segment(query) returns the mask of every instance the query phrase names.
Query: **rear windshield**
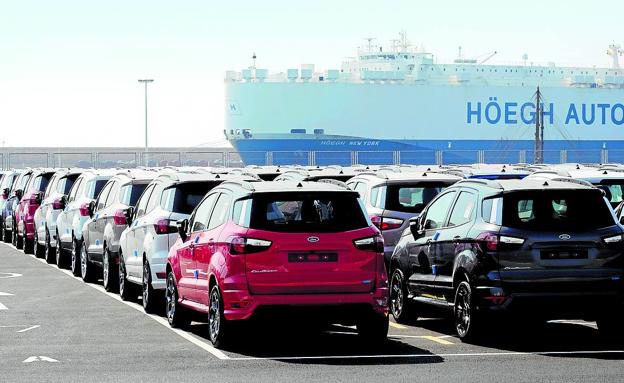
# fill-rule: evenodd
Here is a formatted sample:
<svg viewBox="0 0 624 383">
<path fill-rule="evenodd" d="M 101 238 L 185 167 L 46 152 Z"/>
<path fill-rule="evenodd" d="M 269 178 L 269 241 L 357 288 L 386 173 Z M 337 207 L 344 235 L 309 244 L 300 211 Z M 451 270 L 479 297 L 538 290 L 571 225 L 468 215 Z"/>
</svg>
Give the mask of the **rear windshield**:
<svg viewBox="0 0 624 383">
<path fill-rule="evenodd" d="M 615 224 L 611 211 L 605 202 L 601 192 L 597 190 L 555 190 L 551 191 L 527 191 L 511 193 L 504 196 L 503 205 L 503 226 L 534 231 L 583 231 L 611 226 Z"/>
<path fill-rule="evenodd" d="M 368 222 L 356 193 L 344 193 L 319 192 L 315 193 L 280 193 L 262 194 L 254 196 L 251 211 L 250 227 L 256 229 L 279 232 L 336 232 L 360 229 L 368 226 Z"/>
<path fill-rule="evenodd" d="M 445 187 L 450 186 L 451 183 L 420 183 L 416 184 L 402 184 L 398 185 L 394 184 L 388 185 L 386 191 L 386 198 L 385 209 L 395 211 L 410 213 L 420 213 L 428 203 L 436 197 Z"/>
<path fill-rule="evenodd" d="M 168 198 L 165 208 L 175 213 L 186 214 L 191 214 L 193 210 L 210 190 L 220 183 L 216 181 L 205 181 L 203 182 L 191 182 L 179 184 L 165 193 Z"/>
</svg>

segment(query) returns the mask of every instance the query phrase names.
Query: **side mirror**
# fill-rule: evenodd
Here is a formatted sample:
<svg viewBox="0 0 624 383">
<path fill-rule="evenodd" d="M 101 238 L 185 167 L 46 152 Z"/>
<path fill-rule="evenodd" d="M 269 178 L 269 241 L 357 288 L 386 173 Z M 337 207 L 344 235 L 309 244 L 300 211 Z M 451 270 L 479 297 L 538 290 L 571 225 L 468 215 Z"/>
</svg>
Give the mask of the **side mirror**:
<svg viewBox="0 0 624 383">
<path fill-rule="evenodd" d="M 424 229 L 426 230 L 433 229 L 437 228 L 437 225 L 435 221 L 431 220 L 426 220 L 425 222 Z"/>
<path fill-rule="evenodd" d="M 133 220 L 134 212 L 135 208 L 131 206 L 124 210 L 124 213 L 127 225 L 130 226 Z"/>
<path fill-rule="evenodd" d="M 177 220 L 176 224 L 180 238 L 184 241 L 186 241 L 188 237 L 188 227 L 189 223 L 188 219 L 185 219 L 181 220 Z"/>
<path fill-rule="evenodd" d="M 424 232 L 420 227 L 421 227 L 421 216 L 419 217 L 414 217 L 409 220 L 410 225 L 409 227 L 411 232 L 414 239 L 417 239 L 423 236 Z"/>
<path fill-rule="evenodd" d="M 624 225 L 624 213 L 621 217 L 620 215 L 620 224 Z"/>
<path fill-rule="evenodd" d="M 88 211 L 90 219 L 91 218 L 93 218 L 95 209 L 95 201 L 91 201 L 88 206 Z"/>
<path fill-rule="evenodd" d="M 36 193 L 34 197 L 35 197 L 35 202 L 37 205 L 41 205 L 43 197 L 43 192 L 39 192 L 37 193 Z"/>
<path fill-rule="evenodd" d="M 15 191 L 15 195 L 18 201 L 21 200 L 21 199 L 23 195 L 23 191 L 20 189 L 19 189 Z"/>
<path fill-rule="evenodd" d="M 9 192 L 10 192 L 9 188 L 5 188 L 4 190 L 3 188 L 2 194 L 2 198 L 6 200 L 7 199 L 9 198 Z"/>
</svg>

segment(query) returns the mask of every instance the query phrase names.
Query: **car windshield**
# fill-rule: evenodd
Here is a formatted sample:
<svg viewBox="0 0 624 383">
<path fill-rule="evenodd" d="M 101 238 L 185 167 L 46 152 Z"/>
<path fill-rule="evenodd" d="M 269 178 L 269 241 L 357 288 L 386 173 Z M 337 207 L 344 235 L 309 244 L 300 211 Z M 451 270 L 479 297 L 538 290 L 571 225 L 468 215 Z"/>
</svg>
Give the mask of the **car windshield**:
<svg viewBox="0 0 624 383">
<path fill-rule="evenodd" d="M 174 187 L 173 195 L 172 197 L 167 193 L 164 194 L 170 197 L 166 203 L 167 209 L 175 213 L 186 214 L 191 214 L 193 210 L 210 190 L 216 186 L 219 182 L 213 181 L 207 181 L 203 182 L 190 182 L 179 184 Z"/>
<path fill-rule="evenodd" d="M 611 226 L 615 224 L 611 211 L 605 202 L 601 192 L 594 190 L 559 190 L 541 191 L 528 191 L 514 192 L 504 196 L 503 205 L 503 226 L 513 228 L 535 231 L 577 231 L 591 230 Z"/>
<path fill-rule="evenodd" d="M 282 232 L 337 232 L 357 229 L 367 227 L 368 223 L 362 207 L 355 193 L 336 193 L 328 192 L 304 193 L 280 193 L 260 194 L 253 197 L 250 226 L 255 229 Z"/>
<path fill-rule="evenodd" d="M 410 213 L 420 213 L 428 203 L 432 201 L 443 189 L 452 183 L 433 183 L 400 184 L 396 184 L 388 185 L 386 191 L 386 198 L 385 209 L 395 211 Z"/>
</svg>

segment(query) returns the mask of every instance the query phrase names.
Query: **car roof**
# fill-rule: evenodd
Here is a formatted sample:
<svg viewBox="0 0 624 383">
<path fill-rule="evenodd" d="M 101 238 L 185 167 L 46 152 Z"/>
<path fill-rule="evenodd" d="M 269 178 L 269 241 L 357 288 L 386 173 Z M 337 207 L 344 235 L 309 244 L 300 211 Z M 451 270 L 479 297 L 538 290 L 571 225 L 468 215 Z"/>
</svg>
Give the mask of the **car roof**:
<svg viewBox="0 0 624 383">
<path fill-rule="evenodd" d="M 419 181 L 423 182 L 430 181 L 458 181 L 464 178 L 459 175 L 458 173 L 448 172 L 442 170 L 438 171 L 410 172 L 397 172 L 389 170 L 381 170 L 376 172 L 358 174 L 353 178 L 362 178 L 389 183 L 395 183 L 415 181 Z"/>
<path fill-rule="evenodd" d="M 249 182 L 241 180 L 227 180 L 216 188 L 226 188 L 230 186 L 238 187 L 243 189 L 248 193 L 261 193 L 308 192 L 334 192 L 357 193 L 338 183 L 330 182 L 291 181 L 287 180 L 276 182 L 265 182 L 259 181 L 253 182 Z"/>
<path fill-rule="evenodd" d="M 452 186 L 488 187 L 499 191 L 506 192 L 529 190 L 594 190 L 595 188 L 584 183 L 574 182 L 576 180 L 563 178 L 551 179 L 537 178 L 527 178 L 520 180 L 513 179 L 507 180 L 495 180 L 469 179 L 460 181 Z"/>
</svg>

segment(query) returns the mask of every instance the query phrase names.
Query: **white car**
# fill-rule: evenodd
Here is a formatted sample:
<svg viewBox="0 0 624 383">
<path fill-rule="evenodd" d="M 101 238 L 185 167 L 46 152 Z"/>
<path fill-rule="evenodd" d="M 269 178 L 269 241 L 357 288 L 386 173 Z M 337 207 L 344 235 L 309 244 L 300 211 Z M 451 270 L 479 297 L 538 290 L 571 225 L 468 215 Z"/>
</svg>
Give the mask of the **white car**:
<svg viewBox="0 0 624 383">
<path fill-rule="evenodd" d="M 115 170 L 85 170 L 76 180 L 73 186 L 69 192 L 63 211 L 59 214 L 56 224 L 57 231 L 56 258 L 59 259 L 61 264 L 65 263 L 67 253 L 71 254 L 71 269 L 75 276 L 80 276 L 80 252 L 82 241 L 82 229 L 84 224 L 89 218 L 88 205 L 97 198 L 100 192 L 109 179 L 119 171 Z"/>
<path fill-rule="evenodd" d="M 188 218 L 195 207 L 211 189 L 228 179 L 245 179 L 249 181 L 256 181 L 260 179 L 249 176 L 232 176 L 208 173 L 179 173 L 175 174 L 162 174 L 152 181 L 140 198 L 132 213 L 132 222 L 120 237 L 119 290 L 122 299 L 129 299 L 142 293 L 143 307 L 148 312 L 154 312 L 162 302 L 166 285 L 166 264 L 169 251 L 178 238 L 176 221 Z"/>
<path fill-rule="evenodd" d="M 57 237 L 57 219 L 66 202 L 66 198 L 75 181 L 80 175 L 83 170 L 60 169 L 51 178 L 42 200 L 41 204 L 34 214 L 35 234 L 35 254 L 39 257 L 45 256 L 46 261 L 49 263 L 56 262 L 57 266 L 62 266 L 62 259 L 56 256 L 55 250 Z"/>
</svg>

